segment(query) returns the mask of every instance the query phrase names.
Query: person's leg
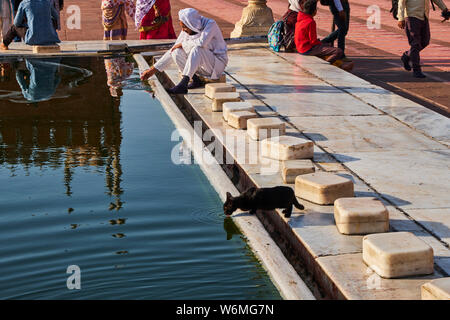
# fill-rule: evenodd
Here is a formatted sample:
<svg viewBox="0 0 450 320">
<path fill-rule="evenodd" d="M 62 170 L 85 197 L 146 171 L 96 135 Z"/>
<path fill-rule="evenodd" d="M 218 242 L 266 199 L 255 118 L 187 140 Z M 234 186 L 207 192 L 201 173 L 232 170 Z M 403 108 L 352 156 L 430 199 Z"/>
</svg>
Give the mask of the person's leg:
<svg viewBox="0 0 450 320">
<path fill-rule="evenodd" d="M 414 76 L 419 77 L 425 77 L 421 72 L 420 59 L 420 52 L 422 49 L 422 37 L 423 31 L 422 29 L 425 25 L 423 21 L 417 18 L 411 17 L 406 17 L 406 32 L 410 46 L 410 50 L 405 53 L 409 58 L 412 64 L 412 67 L 414 72 Z"/>
<path fill-rule="evenodd" d="M 343 51 L 339 48 L 337 48 L 321 44 L 312 48 L 308 53 L 308 55 L 315 56 L 320 57 L 318 58 L 323 58 L 327 56 L 326 61 L 332 64 L 337 60 L 342 58 L 343 56 Z"/>
<path fill-rule="evenodd" d="M 325 43 L 330 43 L 330 44 L 335 41 L 338 37 L 339 33 L 339 29 L 336 30 L 331 32 L 329 35 L 322 39 L 322 42 Z M 339 13 L 335 7 L 333 3 L 331 6 L 330 4 L 330 11 L 333 16 L 333 20 L 335 25 L 338 26 L 338 24 L 340 20 Z"/>
<path fill-rule="evenodd" d="M 189 79 L 193 77 L 195 73 L 208 77 L 211 77 L 212 73 L 213 73 L 215 61 L 215 57 L 212 51 L 205 49 L 201 47 L 194 47 L 190 52 L 187 59 L 185 67 L 183 71 L 183 75 L 189 76 Z"/>
<path fill-rule="evenodd" d="M 181 48 L 177 49 L 175 49 L 175 50 L 171 52 L 171 55 L 173 60 L 177 66 L 180 73 L 183 73 L 184 70 L 187 62 L 188 56 L 185 51 Z"/>
<path fill-rule="evenodd" d="M 345 21 L 340 20 L 342 19 L 337 19 L 340 21 L 337 23 L 338 29 L 338 48 L 340 48 L 344 53 L 344 58 L 345 56 L 345 45 L 346 35 L 348 34 L 350 18 L 350 7 L 348 1 L 342 1 L 342 5 L 345 12 L 346 13 L 346 17 Z"/>
<path fill-rule="evenodd" d="M 194 47 L 187 55 L 183 49 L 177 49 L 173 51 L 172 56 L 179 69 L 184 71 L 182 71 L 183 78 L 176 86 L 168 90 L 169 93 L 176 94 L 185 94 L 190 89 L 197 88 L 203 84 L 196 74 L 197 73 L 210 77 L 214 70 L 215 56 L 211 51 L 200 47 Z M 189 86 L 190 79 L 193 79 L 193 84 Z"/>
<path fill-rule="evenodd" d="M 12 25 L 9 30 L 3 38 L 1 49 L 6 50 L 11 43 L 16 37 L 23 38 L 25 35 L 27 29 L 25 28 L 19 28 L 14 25 Z"/>
<path fill-rule="evenodd" d="M 430 26 L 429 21 L 426 17 L 425 20 L 423 22 L 421 40 L 421 50 L 425 49 L 428 45 L 429 45 L 431 36 L 430 31 Z"/>
</svg>

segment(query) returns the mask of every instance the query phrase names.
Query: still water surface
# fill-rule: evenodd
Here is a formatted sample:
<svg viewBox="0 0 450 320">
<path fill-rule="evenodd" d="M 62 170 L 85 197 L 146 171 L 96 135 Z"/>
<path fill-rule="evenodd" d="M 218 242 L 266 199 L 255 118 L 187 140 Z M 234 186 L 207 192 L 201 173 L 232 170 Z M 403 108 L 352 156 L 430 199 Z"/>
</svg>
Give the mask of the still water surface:
<svg viewBox="0 0 450 320">
<path fill-rule="evenodd" d="M 224 219 L 221 201 L 197 165 L 174 165 L 170 158 L 172 150 L 179 142 L 170 140 L 174 127 L 157 100 L 142 88 L 133 66 L 125 58 L 107 59 L 75 59 L 3 61 L 0 85 L 0 298 L 25 299 L 281 299 L 277 291 L 230 219 Z M 67 268 L 72 264 L 81 268 L 81 290 L 67 290 Z"/>
</svg>

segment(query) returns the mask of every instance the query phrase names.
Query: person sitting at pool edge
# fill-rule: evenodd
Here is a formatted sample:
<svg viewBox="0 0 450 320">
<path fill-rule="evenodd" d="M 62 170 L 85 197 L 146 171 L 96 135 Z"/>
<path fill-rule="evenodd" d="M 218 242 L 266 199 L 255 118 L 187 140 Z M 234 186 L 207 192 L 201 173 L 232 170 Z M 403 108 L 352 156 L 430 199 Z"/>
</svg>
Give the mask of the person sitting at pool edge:
<svg viewBox="0 0 450 320">
<path fill-rule="evenodd" d="M 332 47 L 319 41 L 317 37 L 317 26 L 314 17 L 317 13 L 317 0 L 306 0 L 303 6 L 303 12 L 299 12 L 295 29 L 295 41 L 297 50 L 300 54 L 305 55 L 316 56 L 322 58 L 328 57 L 325 59 L 332 64 L 337 60 L 343 58 L 343 51 L 339 48 Z"/>
<path fill-rule="evenodd" d="M 141 80 L 146 80 L 152 76 L 158 71 L 164 71 L 170 64 L 172 60 L 176 63 L 183 76 L 182 80 L 174 87 L 167 91 L 172 94 L 185 94 L 191 89 L 201 87 L 203 84 L 198 75 L 213 79 L 219 79 L 228 63 L 227 46 L 224 40 L 220 29 L 214 20 L 201 16 L 198 11 L 192 8 L 188 8 L 179 11 L 179 17 L 182 30 L 173 47 L 168 51 L 149 69 L 143 72 L 141 76 Z M 191 78 L 192 84 L 188 85 Z"/>
<path fill-rule="evenodd" d="M 58 13 L 50 0 L 23 0 L 20 4 L 14 20 L 14 23 L 9 30 L 0 45 L 0 50 L 8 50 L 8 47 L 15 37 L 25 38 L 25 43 L 29 45 L 53 45 L 60 42 L 59 38 L 53 25 L 52 19 L 58 19 Z"/>
</svg>

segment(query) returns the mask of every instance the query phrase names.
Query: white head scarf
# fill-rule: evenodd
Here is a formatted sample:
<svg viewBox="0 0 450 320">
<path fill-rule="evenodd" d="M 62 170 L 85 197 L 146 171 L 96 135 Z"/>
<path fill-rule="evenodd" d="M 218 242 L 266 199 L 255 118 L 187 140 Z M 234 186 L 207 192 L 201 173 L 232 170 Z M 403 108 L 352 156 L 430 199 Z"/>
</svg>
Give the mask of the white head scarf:
<svg viewBox="0 0 450 320">
<path fill-rule="evenodd" d="M 198 33 L 202 31 L 204 28 L 202 21 L 202 17 L 196 9 L 191 8 L 187 8 L 179 11 L 179 17 L 180 21 L 190 29 L 193 31 Z"/>
<path fill-rule="evenodd" d="M 301 11 L 300 4 L 299 5 L 299 0 L 288 0 L 290 4 L 289 8 L 290 10 L 298 12 Z"/>
</svg>

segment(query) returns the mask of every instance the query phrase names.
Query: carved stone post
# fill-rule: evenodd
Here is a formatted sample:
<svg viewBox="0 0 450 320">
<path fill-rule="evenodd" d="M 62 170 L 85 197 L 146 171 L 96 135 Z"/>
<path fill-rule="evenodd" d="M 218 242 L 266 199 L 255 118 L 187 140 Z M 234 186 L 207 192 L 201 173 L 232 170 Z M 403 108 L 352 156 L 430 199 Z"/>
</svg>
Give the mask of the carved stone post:
<svg viewBox="0 0 450 320">
<path fill-rule="evenodd" d="M 274 22 L 273 14 L 271 9 L 266 5 L 267 1 L 265 0 L 248 0 L 248 6 L 243 9 L 241 20 L 236 23 L 235 28 L 231 34 L 231 38 L 254 36 L 267 35 L 270 27 Z"/>
</svg>

